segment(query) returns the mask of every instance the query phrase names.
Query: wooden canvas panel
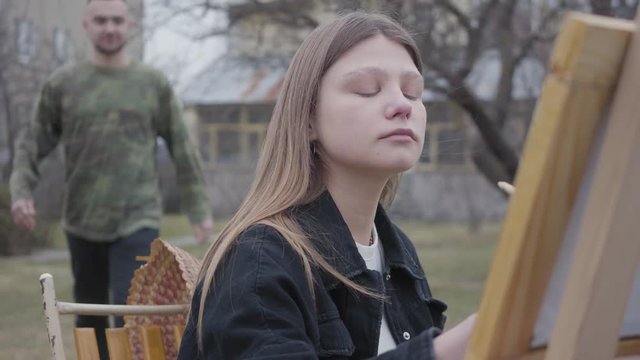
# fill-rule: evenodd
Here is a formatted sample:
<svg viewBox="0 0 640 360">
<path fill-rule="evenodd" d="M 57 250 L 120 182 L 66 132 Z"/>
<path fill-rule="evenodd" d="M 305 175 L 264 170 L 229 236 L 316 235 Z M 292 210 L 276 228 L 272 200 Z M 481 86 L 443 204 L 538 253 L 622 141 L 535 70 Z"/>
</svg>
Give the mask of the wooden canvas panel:
<svg viewBox="0 0 640 360">
<path fill-rule="evenodd" d="M 561 246 L 555 263 L 553 272 L 550 278 L 545 292 L 545 296 L 537 318 L 530 347 L 533 348 L 545 347 L 548 343 L 555 325 L 564 289 L 567 284 L 567 278 L 570 271 L 578 237 L 579 226 L 584 216 L 584 212 L 588 194 L 593 182 L 593 174 L 595 170 L 596 159 L 601 151 L 604 132 L 605 124 L 599 127 L 596 141 L 589 156 L 589 162 L 581 183 L 571 216 L 567 225 Z"/>
<path fill-rule="evenodd" d="M 602 146 L 605 131 L 609 129 L 609 122 L 605 119 L 598 132 L 598 138 L 592 149 L 588 166 L 579 191 L 572 215 L 569 221 L 561 248 L 551 277 L 544 298 L 534 329 L 533 338 L 530 346 L 534 348 L 547 346 L 556 321 L 564 290 L 567 285 L 567 280 L 578 240 L 580 228 L 584 221 L 589 195 L 593 188 L 594 173 L 598 162 L 603 157 Z M 640 266 L 638 266 L 635 274 L 631 293 L 628 297 L 626 310 L 622 327 L 618 334 L 620 338 L 640 337 Z M 640 241 L 640 235 L 636 236 L 632 233 L 626 237 L 627 241 Z M 601 204 L 596 204 L 599 213 L 603 210 Z M 633 246 L 625 250 L 633 251 Z"/>
<path fill-rule="evenodd" d="M 636 28 L 631 22 L 586 15 L 571 14 L 567 18 L 557 39 L 551 61 L 549 74 L 545 80 L 524 151 L 515 185 L 517 190 L 511 200 L 492 267 L 487 281 L 476 324 L 467 353 L 467 359 L 487 359 L 518 358 L 528 354 L 534 326 L 574 205 L 598 126 L 603 117 L 616 84 L 629 39 Z"/>
<path fill-rule="evenodd" d="M 635 33 L 630 42 L 607 120 L 602 146 L 593 174 L 593 182 L 588 192 L 583 216 L 577 235 L 578 240 L 573 261 L 556 322 L 547 351 L 546 359 L 587 360 L 611 359 L 615 355 L 620 332 L 640 260 L 639 222 L 640 194 L 638 187 L 640 183 L 640 103 L 637 98 L 640 85 L 640 37 Z M 639 304 L 630 304 L 633 309 L 640 310 Z"/>
<path fill-rule="evenodd" d="M 628 300 L 622 328 L 620 332 L 620 337 L 623 338 L 636 337 L 640 338 L 640 264 L 636 271 L 634 285 L 631 295 Z M 630 241 L 640 241 L 638 238 L 630 238 Z"/>
</svg>

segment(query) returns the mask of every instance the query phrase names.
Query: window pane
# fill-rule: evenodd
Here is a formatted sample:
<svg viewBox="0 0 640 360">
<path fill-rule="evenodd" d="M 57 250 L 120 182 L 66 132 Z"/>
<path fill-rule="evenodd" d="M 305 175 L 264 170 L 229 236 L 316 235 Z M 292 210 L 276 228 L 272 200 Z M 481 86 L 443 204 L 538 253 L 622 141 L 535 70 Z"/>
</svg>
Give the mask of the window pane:
<svg viewBox="0 0 640 360">
<path fill-rule="evenodd" d="M 54 32 L 53 43 L 54 57 L 56 61 L 59 65 L 65 63 L 71 59 L 72 53 L 72 44 L 70 40 L 69 34 L 67 30 L 59 29 L 55 29 Z"/>
<path fill-rule="evenodd" d="M 232 163 L 238 163 L 240 159 L 240 140 L 238 131 L 228 130 L 219 130 L 218 133 L 218 163 L 223 163 L 227 164 Z"/>
<path fill-rule="evenodd" d="M 240 115 L 240 107 L 236 105 L 215 105 L 211 106 L 205 106 L 199 107 L 198 111 L 202 121 L 209 123 L 238 123 Z"/>
<path fill-rule="evenodd" d="M 461 165 L 465 163 L 466 142 L 462 131 L 457 129 L 443 129 L 438 132 L 438 164 L 444 164 Z"/>
<path fill-rule="evenodd" d="M 258 105 L 254 105 L 249 108 L 249 122 L 254 123 L 268 123 L 270 120 L 273 108 L 273 104 L 260 104 Z"/>
<path fill-rule="evenodd" d="M 206 163 L 212 161 L 211 146 L 211 140 L 208 131 L 198 131 L 199 147 L 202 161 Z"/>
<path fill-rule="evenodd" d="M 431 102 L 424 104 L 427 110 L 428 120 L 429 123 L 436 123 L 445 122 L 453 120 L 450 108 L 452 106 L 450 102 L 439 101 L 437 102 Z"/>
<path fill-rule="evenodd" d="M 16 39 L 15 37 L 18 61 L 23 64 L 28 64 L 35 57 L 36 49 L 36 35 L 34 25 L 32 21 L 24 19 L 16 19 L 15 26 L 16 24 Z"/>
<path fill-rule="evenodd" d="M 254 132 L 252 132 L 248 134 L 249 140 L 249 152 L 248 156 L 249 160 L 253 163 L 257 162 L 261 145 L 259 134 L 260 133 Z"/>
</svg>

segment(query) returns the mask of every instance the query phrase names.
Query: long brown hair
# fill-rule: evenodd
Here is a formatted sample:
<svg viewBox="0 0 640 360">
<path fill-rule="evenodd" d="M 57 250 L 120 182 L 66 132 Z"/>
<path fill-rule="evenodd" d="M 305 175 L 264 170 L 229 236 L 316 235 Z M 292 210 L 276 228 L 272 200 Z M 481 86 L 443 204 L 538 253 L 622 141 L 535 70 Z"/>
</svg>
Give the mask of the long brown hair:
<svg viewBox="0 0 640 360">
<path fill-rule="evenodd" d="M 348 14 L 315 29 L 304 41 L 293 57 L 272 115 L 258 163 L 253 183 L 243 203 L 221 232 L 220 236 L 209 248 L 203 260 L 199 278 L 203 283 L 198 316 L 198 337 L 200 342 L 205 301 L 218 265 L 241 233 L 253 224 L 265 224 L 277 230 L 301 258 L 312 294 L 313 290 L 312 264 L 332 275 L 351 289 L 369 295 L 378 296 L 370 290 L 352 281 L 337 271 L 323 259 L 309 243 L 307 237 L 295 220 L 290 217 L 287 210 L 310 202 L 319 196 L 325 188 L 322 179 L 321 155 L 315 155 L 311 149 L 309 129 L 315 111 L 321 79 L 330 67 L 347 51 L 362 41 L 379 34 L 402 45 L 406 48 L 418 70 L 422 73 L 422 64 L 417 46 L 408 33 L 399 25 L 384 15 L 357 12 Z M 394 197 L 399 175 L 388 181 L 382 193 L 381 202 L 387 206 Z"/>
</svg>

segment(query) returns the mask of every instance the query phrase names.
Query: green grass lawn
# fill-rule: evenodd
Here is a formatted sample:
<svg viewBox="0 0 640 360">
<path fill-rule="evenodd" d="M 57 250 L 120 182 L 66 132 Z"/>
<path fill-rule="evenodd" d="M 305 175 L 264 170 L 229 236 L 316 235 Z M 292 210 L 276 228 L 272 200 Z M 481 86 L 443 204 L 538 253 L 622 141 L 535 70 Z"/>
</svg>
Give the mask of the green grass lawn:
<svg viewBox="0 0 640 360">
<path fill-rule="evenodd" d="M 47 335 L 42 313 L 42 308 L 38 278 L 41 273 L 48 272 L 54 276 L 56 290 L 61 300 L 71 300 L 71 282 L 68 262 L 38 262 L 1 258 L 0 263 L 0 296 L 2 300 L 0 304 L 0 343 L 0 359 L 13 360 L 23 359 L 27 360 L 50 358 L 47 342 Z M 76 357 L 73 348 L 71 331 L 73 319 L 69 317 L 63 317 L 63 332 L 70 335 L 65 339 L 66 351 L 69 359 Z"/>
<path fill-rule="evenodd" d="M 427 224 L 420 222 L 399 222 L 400 227 L 411 237 L 415 244 L 431 285 L 434 296 L 449 304 L 447 327 L 451 327 L 469 314 L 475 311 L 479 303 L 483 284 L 495 246 L 499 229 L 498 225 L 485 225 L 479 234 L 468 234 L 465 226 L 453 224 Z M 45 262 L 19 259 L 0 258 L 0 344 L 0 359 L 45 359 L 49 357 L 46 332 L 43 319 L 38 278 L 41 273 L 48 272 L 54 276 L 58 298 L 62 301 L 71 301 L 71 279 L 68 261 Z M 164 219 L 161 229 L 161 237 L 166 239 L 191 235 L 191 230 L 187 220 L 180 216 L 170 216 Z M 73 319 L 65 315 L 63 325 L 64 341 L 68 360 L 75 358 L 71 331 Z M 206 246 L 189 246 L 184 248 L 200 257 L 205 250 Z M 63 235 L 60 230 L 55 241 L 56 247 L 66 247 Z M 224 221 L 218 221 L 215 230 L 219 231 Z"/>
</svg>

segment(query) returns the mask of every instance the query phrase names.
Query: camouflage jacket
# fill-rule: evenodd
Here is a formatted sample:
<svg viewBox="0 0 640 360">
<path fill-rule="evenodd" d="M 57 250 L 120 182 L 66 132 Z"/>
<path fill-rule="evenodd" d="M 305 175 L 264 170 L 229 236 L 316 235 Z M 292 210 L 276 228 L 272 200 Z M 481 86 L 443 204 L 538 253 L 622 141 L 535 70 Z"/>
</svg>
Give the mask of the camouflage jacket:
<svg viewBox="0 0 640 360">
<path fill-rule="evenodd" d="M 166 78 L 159 72 L 137 61 L 123 69 L 99 68 L 88 62 L 84 62 L 57 70 L 44 85 L 36 105 L 34 116 L 17 147 L 14 162 L 14 169 L 10 181 L 12 200 L 32 197 L 32 192 L 39 179 L 38 163 L 60 143 L 63 147 L 65 163 L 64 225 L 67 232 L 96 241 L 110 241 L 129 234 L 142 227 L 158 227 L 162 211 L 158 173 L 155 156 L 158 136 L 164 139 L 175 163 L 182 207 L 191 222 L 200 222 L 210 215 L 200 161 L 195 148 L 190 141 L 178 103 Z"/>
</svg>

